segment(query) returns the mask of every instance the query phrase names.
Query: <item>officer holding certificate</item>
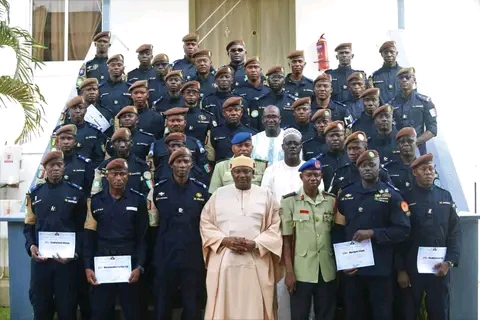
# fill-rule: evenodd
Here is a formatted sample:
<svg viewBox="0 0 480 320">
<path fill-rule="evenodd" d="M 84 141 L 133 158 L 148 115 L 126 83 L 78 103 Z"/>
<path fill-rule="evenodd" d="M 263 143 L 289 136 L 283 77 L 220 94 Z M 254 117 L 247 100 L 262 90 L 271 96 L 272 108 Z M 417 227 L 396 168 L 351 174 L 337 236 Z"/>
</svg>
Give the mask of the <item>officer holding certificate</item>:
<svg viewBox="0 0 480 320">
<path fill-rule="evenodd" d="M 398 191 L 394 187 L 379 180 L 380 160 L 376 150 L 367 150 L 358 157 L 356 164 L 362 180 L 345 187 L 338 196 L 335 232 L 339 233 L 335 240 L 359 242 L 370 239 L 373 250 L 374 265 L 369 267 L 346 269 L 345 286 L 346 320 L 362 319 L 370 304 L 372 315 L 370 319 L 377 320 L 392 320 L 392 278 L 394 254 L 394 245 L 403 242 L 408 238 L 410 231 L 410 226 L 408 206 L 402 199 Z"/>
<path fill-rule="evenodd" d="M 51 319 L 55 311 L 60 319 L 72 320 L 76 319 L 76 305 L 77 265 L 71 261 L 77 258 L 80 251 L 80 236 L 86 211 L 84 192 L 80 186 L 63 180 L 64 170 L 63 153 L 59 151 L 52 151 L 45 156 L 42 162 L 46 176 L 45 183 L 38 184 L 30 190 L 26 197 L 26 212 L 24 232 L 27 252 L 34 261 L 31 270 L 31 292 L 35 320 Z"/>
<path fill-rule="evenodd" d="M 135 320 L 140 319 L 140 305 L 138 281 L 143 270 L 146 257 L 147 246 L 145 237 L 149 222 L 146 196 L 133 189 L 126 189 L 128 178 L 128 165 L 126 160 L 122 158 L 116 158 L 108 163 L 106 167 L 106 176 L 109 186 L 91 197 L 87 202 L 87 217 L 85 221 L 84 258 L 87 280 L 94 287 L 91 292 L 92 320 L 101 320 L 108 319 L 114 310 L 117 294 L 119 295 L 121 305 L 125 320 Z"/>
<path fill-rule="evenodd" d="M 333 320 L 335 313 L 336 270 L 331 246 L 330 232 L 334 222 L 334 214 L 335 196 L 318 189 L 322 179 L 321 163 L 315 159 L 310 159 L 298 169 L 303 185 L 298 191 L 284 195 L 281 201 L 281 211 L 283 242 L 283 252 L 286 270 L 285 283 L 291 293 L 290 297 L 291 315 L 291 320 L 301 320 L 308 319 L 312 297 L 316 319 Z"/>
<path fill-rule="evenodd" d="M 405 308 L 406 320 L 415 320 L 420 308 L 423 292 L 426 292 L 426 304 L 429 319 L 436 320 L 448 319 L 449 315 L 450 275 L 449 271 L 452 267 L 457 266 L 460 258 L 460 225 L 455 203 L 450 193 L 434 184 L 435 172 L 432 154 L 427 154 L 418 158 L 410 165 L 415 181 L 410 191 L 405 194 L 405 200 L 408 202 L 412 227 L 410 239 L 401 248 L 395 259 L 398 269 L 398 282 L 401 288 L 411 287 L 414 308 Z"/>
</svg>

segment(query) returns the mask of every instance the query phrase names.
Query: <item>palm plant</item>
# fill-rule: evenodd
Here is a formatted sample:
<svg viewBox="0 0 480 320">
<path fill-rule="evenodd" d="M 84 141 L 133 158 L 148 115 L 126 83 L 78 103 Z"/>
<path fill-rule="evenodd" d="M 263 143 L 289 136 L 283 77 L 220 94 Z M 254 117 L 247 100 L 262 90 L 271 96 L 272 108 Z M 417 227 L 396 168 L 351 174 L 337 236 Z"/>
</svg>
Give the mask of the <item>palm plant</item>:
<svg viewBox="0 0 480 320">
<path fill-rule="evenodd" d="M 25 142 L 31 139 L 33 133 L 36 137 L 42 130 L 42 126 L 44 110 L 41 103 L 45 103 L 45 99 L 41 93 L 39 87 L 33 81 L 35 68 L 39 68 L 43 63 L 32 56 L 31 51 L 36 48 L 45 48 L 36 42 L 28 31 L 17 27 L 10 27 L 10 6 L 8 0 L 0 0 L 0 48 L 10 47 L 14 51 L 16 58 L 16 64 L 14 74 L 0 76 L 0 107 L 6 108 L 12 105 L 12 103 L 17 104 L 23 109 L 24 117 L 24 125 L 21 132 L 14 142 L 19 143 Z"/>
</svg>

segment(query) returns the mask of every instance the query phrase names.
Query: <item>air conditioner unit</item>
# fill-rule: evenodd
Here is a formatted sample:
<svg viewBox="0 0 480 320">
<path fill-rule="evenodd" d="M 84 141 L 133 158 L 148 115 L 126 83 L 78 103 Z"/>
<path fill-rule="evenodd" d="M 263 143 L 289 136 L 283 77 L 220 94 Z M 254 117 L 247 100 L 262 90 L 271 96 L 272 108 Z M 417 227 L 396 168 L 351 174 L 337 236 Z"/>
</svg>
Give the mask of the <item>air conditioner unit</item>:
<svg viewBox="0 0 480 320">
<path fill-rule="evenodd" d="M 7 184 L 11 185 L 20 183 L 20 166 L 22 154 L 22 146 L 4 146 L 0 151 L 0 184 Z"/>
</svg>

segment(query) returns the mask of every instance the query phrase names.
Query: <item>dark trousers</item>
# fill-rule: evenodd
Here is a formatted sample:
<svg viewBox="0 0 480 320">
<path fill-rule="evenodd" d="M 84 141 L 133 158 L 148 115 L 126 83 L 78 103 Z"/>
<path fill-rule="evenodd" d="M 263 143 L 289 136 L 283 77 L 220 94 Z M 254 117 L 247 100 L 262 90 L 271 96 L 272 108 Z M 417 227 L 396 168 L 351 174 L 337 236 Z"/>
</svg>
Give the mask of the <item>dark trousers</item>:
<svg viewBox="0 0 480 320">
<path fill-rule="evenodd" d="M 450 288 L 450 274 L 444 277 L 440 277 L 430 274 L 425 274 L 411 273 L 410 278 L 412 289 L 405 295 L 404 300 L 405 320 L 415 320 L 421 308 L 423 291 L 426 295 L 426 307 L 429 320 L 449 320 Z"/>
<path fill-rule="evenodd" d="M 80 309 L 81 315 L 81 320 L 90 320 L 91 316 L 91 312 L 89 292 L 90 290 L 88 282 L 86 278 L 85 270 L 83 262 L 83 259 L 79 259 L 76 261 L 77 267 L 77 278 L 78 282 L 77 299 L 77 303 Z"/>
<path fill-rule="evenodd" d="M 371 315 L 370 319 L 375 320 L 392 320 L 392 277 L 360 276 L 356 275 L 352 276 L 344 276 L 345 284 L 346 320 L 353 320 L 364 319 L 369 305 L 371 309 Z"/>
<path fill-rule="evenodd" d="M 324 281 L 322 275 L 320 268 L 319 267 L 318 283 L 312 283 L 296 281 L 296 290 L 290 294 L 290 298 L 291 320 L 308 320 L 311 308 L 312 296 L 315 316 L 316 320 L 334 320 L 336 301 L 336 288 L 337 284 L 335 280 L 327 282 Z"/>
<path fill-rule="evenodd" d="M 77 276 L 77 265 L 75 260 L 65 265 L 50 259 L 44 262 L 33 262 L 31 272 L 31 293 L 30 298 L 33 302 L 34 316 L 35 320 L 51 320 L 56 311 L 59 320 L 76 320 L 76 307 L 77 285 L 76 274 Z"/>
<path fill-rule="evenodd" d="M 141 320 L 140 311 L 140 306 L 139 287 L 138 283 L 133 284 L 125 283 L 116 283 L 114 284 L 102 284 L 95 286 L 91 286 L 90 294 L 91 302 L 92 316 L 91 320 L 100 320 L 111 319 L 112 310 L 115 308 L 116 298 L 118 293 L 123 314 L 125 320 Z"/>
<path fill-rule="evenodd" d="M 200 304 L 205 282 L 205 271 L 196 269 L 188 269 L 171 268 L 155 271 L 155 278 L 157 302 L 156 305 L 156 320 L 171 320 L 177 290 L 179 289 L 183 308 L 182 315 L 182 320 L 202 320 L 202 315 L 201 310 L 204 306 Z"/>
</svg>

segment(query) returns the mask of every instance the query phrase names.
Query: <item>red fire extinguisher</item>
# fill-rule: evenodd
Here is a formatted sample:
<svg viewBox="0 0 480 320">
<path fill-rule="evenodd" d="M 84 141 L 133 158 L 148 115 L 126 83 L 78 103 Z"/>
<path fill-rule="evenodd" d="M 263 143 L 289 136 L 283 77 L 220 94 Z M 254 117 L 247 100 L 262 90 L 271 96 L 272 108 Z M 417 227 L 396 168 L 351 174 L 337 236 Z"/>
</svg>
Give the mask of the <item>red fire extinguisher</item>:
<svg viewBox="0 0 480 320">
<path fill-rule="evenodd" d="M 325 34 L 322 34 L 316 44 L 317 55 L 317 59 L 316 63 L 318 63 L 318 71 L 323 71 L 329 69 L 328 51 L 326 38 L 325 40 L 324 35 Z"/>
</svg>

